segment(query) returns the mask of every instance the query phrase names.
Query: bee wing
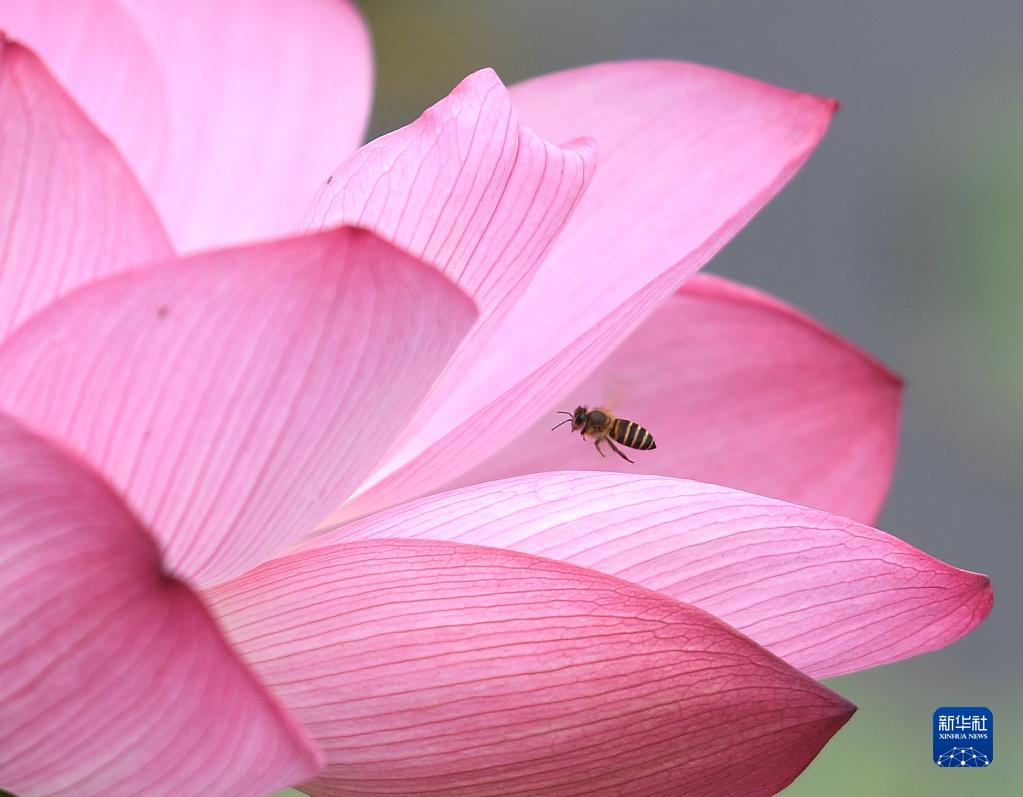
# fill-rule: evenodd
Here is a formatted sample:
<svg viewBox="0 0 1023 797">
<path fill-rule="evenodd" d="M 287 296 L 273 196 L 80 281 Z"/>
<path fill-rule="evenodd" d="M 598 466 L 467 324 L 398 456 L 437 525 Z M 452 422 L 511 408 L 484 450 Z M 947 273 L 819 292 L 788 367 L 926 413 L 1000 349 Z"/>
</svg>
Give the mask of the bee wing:
<svg viewBox="0 0 1023 797">
<path fill-rule="evenodd" d="M 615 375 L 608 378 L 604 386 L 602 393 L 602 402 L 601 406 L 608 410 L 612 415 L 616 415 L 618 409 L 629 394 L 633 392 L 630 388 L 630 380 L 623 376 L 619 375 Z"/>
</svg>

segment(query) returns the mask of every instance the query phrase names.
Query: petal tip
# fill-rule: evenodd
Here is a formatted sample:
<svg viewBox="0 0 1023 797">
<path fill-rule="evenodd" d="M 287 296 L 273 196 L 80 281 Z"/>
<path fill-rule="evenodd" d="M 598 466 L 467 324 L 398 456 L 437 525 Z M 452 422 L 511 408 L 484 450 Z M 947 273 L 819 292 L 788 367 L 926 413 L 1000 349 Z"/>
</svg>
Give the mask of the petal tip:
<svg viewBox="0 0 1023 797">
<path fill-rule="evenodd" d="M 832 729 L 831 734 L 835 733 L 849 721 L 858 710 L 858 705 L 843 695 L 820 682 L 816 681 L 818 687 L 825 697 L 824 708 L 818 720 L 827 723 L 828 727 Z"/>
<path fill-rule="evenodd" d="M 468 75 L 460 80 L 446 97 L 424 110 L 417 121 L 408 127 L 413 127 L 418 122 L 426 122 L 431 126 L 443 127 L 452 120 L 451 103 L 454 99 L 456 106 L 463 102 L 469 103 L 473 97 L 489 97 L 491 92 L 498 92 L 503 102 L 509 102 L 507 88 L 493 68 L 484 67 Z"/>
<path fill-rule="evenodd" d="M 456 88 L 464 88 L 487 89 L 498 87 L 505 88 L 504 84 L 494 67 L 483 67 L 471 73 L 461 80 Z"/>
<path fill-rule="evenodd" d="M 836 718 L 840 720 L 840 727 L 849 721 L 858 710 L 858 705 L 839 694 L 840 703 L 836 712 Z"/>
<path fill-rule="evenodd" d="M 976 627 L 983 623 L 993 607 L 994 601 L 994 593 L 993 584 L 989 576 L 985 574 L 973 573 L 975 580 L 975 590 L 971 599 L 973 601 L 975 610 L 978 615 L 977 621 L 971 629 Z"/>
<path fill-rule="evenodd" d="M 865 349 L 847 339 L 825 325 L 812 315 L 755 287 L 739 283 L 716 274 L 704 272 L 687 282 L 675 292 L 677 296 L 696 295 L 706 298 L 741 303 L 750 307 L 758 307 L 767 312 L 791 319 L 856 355 L 875 371 L 879 379 L 890 384 L 899 399 L 906 385 L 905 379 L 898 373 Z M 819 101 L 838 102 L 807 94 Z"/>
<path fill-rule="evenodd" d="M 853 344 L 846 342 L 849 347 L 856 352 L 875 369 L 878 375 L 881 379 L 889 384 L 892 390 L 901 401 L 901 396 L 906 387 L 906 381 L 904 376 L 893 369 L 878 358 L 867 351 Z"/>
<path fill-rule="evenodd" d="M 278 558 L 213 592 L 211 603 L 234 645 L 299 719 L 315 732 L 331 760 L 314 793 L 349 793 L 354 762 L 366 793 L 493 795 L 519 793 L 719 794 L 706 783 L 736 777 L 746 780 L 726 793 L 774 794 L 797 776 L 855 712 L 855 704 L 787 664 L 705 612 L 643 588 L 585 568 L 502 549 L 437 540 L 380 538 L 309 548 Z M 311 652 L 291 633 L 297 617 L 320 628 L 316 649 L 346 650 L 346 656 L 307 659 Z M 352 709 L 345 688 L 336 688 L 373 671 Z M 692 739 L 715 740 L 707 756 L 690 754 Z M 353 762 L 348 741 L 358 733 L 364 753 Z M 304 667 L 312 667 L 298 692 L 287 687 Z M 357 639 L 369 621 L 379 644 Z M 687 716 L 701 718 L 697 737 Z M 767 755 L 754 743 L 767 739 Z"/>
</svg>

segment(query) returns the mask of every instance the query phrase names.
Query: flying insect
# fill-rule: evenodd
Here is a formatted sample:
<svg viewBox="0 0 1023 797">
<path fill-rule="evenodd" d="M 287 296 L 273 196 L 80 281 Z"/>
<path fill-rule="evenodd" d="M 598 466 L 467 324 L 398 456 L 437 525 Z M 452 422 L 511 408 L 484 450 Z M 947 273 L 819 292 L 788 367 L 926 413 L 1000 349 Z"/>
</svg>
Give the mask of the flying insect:
<svg viewBox="0 0 1023 797">
<path fill-rule="evenodd" d="M 595 448 L 602 457 L 606 455 L 601 449 L 601 443 L 606 442 L 615 453 L 628 462 L 635 463 L 614 444 L 616 442 L 626 447 L 642 450 L 649 450 L 657 448 L 654 439 L 650 432 L 636 422 L 616 417 L 604 407 L 591 409 L 584 406 L 578 406 L 573 412 L 558 411 L 570 417 L 552 428 L 552 431 L 567 423 L 571 423 L 571 430 L 580 432 L 583 437 L 593 437 Z"/>
</svg>

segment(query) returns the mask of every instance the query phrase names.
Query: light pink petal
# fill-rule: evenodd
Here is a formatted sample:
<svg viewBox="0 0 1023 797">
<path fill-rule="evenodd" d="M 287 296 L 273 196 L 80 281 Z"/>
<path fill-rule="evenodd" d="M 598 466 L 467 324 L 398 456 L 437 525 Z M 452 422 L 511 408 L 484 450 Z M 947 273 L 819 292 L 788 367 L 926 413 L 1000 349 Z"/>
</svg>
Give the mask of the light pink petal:
<svg viewBox="0 0 1023 797">
<path fill-rule="evenodd" d="M 579 199 L 595 169 L 593 142 L 582 140 L 559 149 L 519 125 L 507 91 L 493 70 L 484 69 L 464 79 L 449 95 L 408 126 L 367 144 L 327 179 L 310 212 L 310 226 L 319 227 L 348 223 L 365 227 L 426 261 L 435 264 L 476 301 L 481 317 L 419 413 L 415 428 L 428 423 L 439 403 L 459 385 L 496 328 L 525 290 Z"/>
<path fill-rule="evenodd" d="M 564 149 L 551 145 L 520 125 L 507 91 L 493 70 L 484 69 L 464 79 L 452 92 L 413 123 L 362 147 L 327 179 L 311 207 L 308 223 L 319 228 L 351 223 L 365 227 L 442 270 L 475 300 L 489 320 L 503 314 L 526 286 L 570 214 L 593 173 L 595 155 L 592 142 L 580 141 Z"/>
<path fill-rule="evenodd" d="M 511 95 L 525 123 L 549 140 L 562 141 L 581 135 L 593 136 L 600 148 L 600 168 L 538 273 L 470 370 L 418 431 L 373 477 L 356 502 L 337 515 L 351 517 L 438 488 L 492 454 L 508 441 L 508 430 L 523 429 L 584 378 L 662 302 L 715 253 L 799 169 L 823 135 L 835 107 L 834 101 L 797 93 L 705 67 L 672 62 L 633 62 L 600 65 L 548 76 L 514 87 Z"/>
<path fill-rule="evenodd" d="M 0 34 L 0 294 L 0 340 L 31 314 L 79 285 L 139 263 L 171 255 L 171 246 L 153 210 L 127 165 L 116 151 L 67 96 L 33 53 Z"/>
<path fill-rule="evenodd" d="M 474 319 L 472 303 L 441 274 L 364 231 L 348 228 L 318 235 L 202 255 L 139 270 L 85 288 L 31 319 L 0 350 L 0 404 L 50 435 L 66 441 L 114 483 L 161 541 L 171 571 L 202 583 L 238 573 L 302 536 L 359 483 L 398 434 Z"/>
<path fill-rule="evenodd" d="M 856 708 L 703 611 L 599 573 L 517 553 L 440 542 L 392 540 L 326 546 L 275 559 L 210 594 L 211 607 L 239 652 L 328 754 L 327 769 L 302 789 L 315 796 L 428 795 L 459 797 L 519 795 L 750 796 L 773 794 L 792 781 Z"/>
<path fill-rule="evenodd" d="M 720 484 L 817 508 L 870 523 L 877 516 L 892 477 L 897 442 L 901 381 L 871 358 L 794 309 L 763 294 L 716 277 L 699 275 L 661 306 L 581 384 L 567 393 L 533 427 L 457 480 L 457 484 L 479 483 L 519 474 L 567 468 L 667 475 Z M 607 456 L 601 459 L 590 442 L 568 433 L 567 424 L 552 435 L 551 427 L 564 418 L 553 411 L 603 403 L 607 399 L 618 416 L 637 421 L 653 434 L 658 448 L 650 451 L 626 451 L 634 465 L 605 449 Z"/>
<path fill-rule="evenodd" d="M 979 626 L 994 600 L 988 577 L 950 566 L 881 531 L 834 515 L 716 486 L 668 478 L 604 473 L 573 472 L 538 474 L 474 486 L 422 499 L 346 525 L 310 543 L 311 547 L 370 538 L 432 538 L 507 548 L 575 563 L 619 577 L 699 607 L 722 619 L 804 672 L 817 678 L 839 675 L 921 654 L 946 646 Z"/>
<path fill-rule="evenodd" d="M 38 54 L 89 117 L 126 157 L 133 171 L 140 176 L 156 172 L 168 149 L 170 126 L 167 91 L 159 65 L 131 17 L 117 0 L 0 0 L 0 25 L 9 35 L 26 43 Z M 153 187 L 143 179 L 147 190 Z"/>
<path fill-rule="evenodd" d="M 320 768 L 319 752 L 302 731 L 237 658 L 192 590 L 163 571 L 157 546 L 113 492 L 95 474 L 4 416 L 0 416 L 0 675 L 0 786 L 24 795 L 222 795 L 263 794 L 309 777 Z"/>
<path fill-rule="evenodd" d="M 303 0 L 285 5 L 265 0 L 188 0 L 172 3 L 155 0 L 0 0 L 0 25 L 35 48 L 99 126 L 116 143 L 146 187 L 179 248 L 194 249 L 298 230 L 310 196 L 341 159 L 359 145 L 368 116 L 373 71 L 369 35 L 357 11 L 345 0 Z"/>
</svg>

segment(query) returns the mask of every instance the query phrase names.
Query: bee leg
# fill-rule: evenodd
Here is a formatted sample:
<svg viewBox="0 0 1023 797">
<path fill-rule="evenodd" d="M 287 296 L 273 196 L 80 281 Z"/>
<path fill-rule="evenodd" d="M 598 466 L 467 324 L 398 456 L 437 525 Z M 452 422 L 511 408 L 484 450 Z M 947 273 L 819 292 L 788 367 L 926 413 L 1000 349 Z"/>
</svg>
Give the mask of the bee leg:
<svg viewBox="0 0 1023 797">
<path fill-rule="evenodd" d="M 600 443 L 603 438 L 597 437 L 594 442 L 595 447 L 598 453 L 603 457 L 605 457 L 604 453 L 600 447 Z"/>
<path fill-rule="evenodd" d="M 613 451 L 628 462 L 634 465 L 634 462 L 630 459 L 609 439 L 607 441 L 609 446 L 611 447 Z"/>
</svg>

